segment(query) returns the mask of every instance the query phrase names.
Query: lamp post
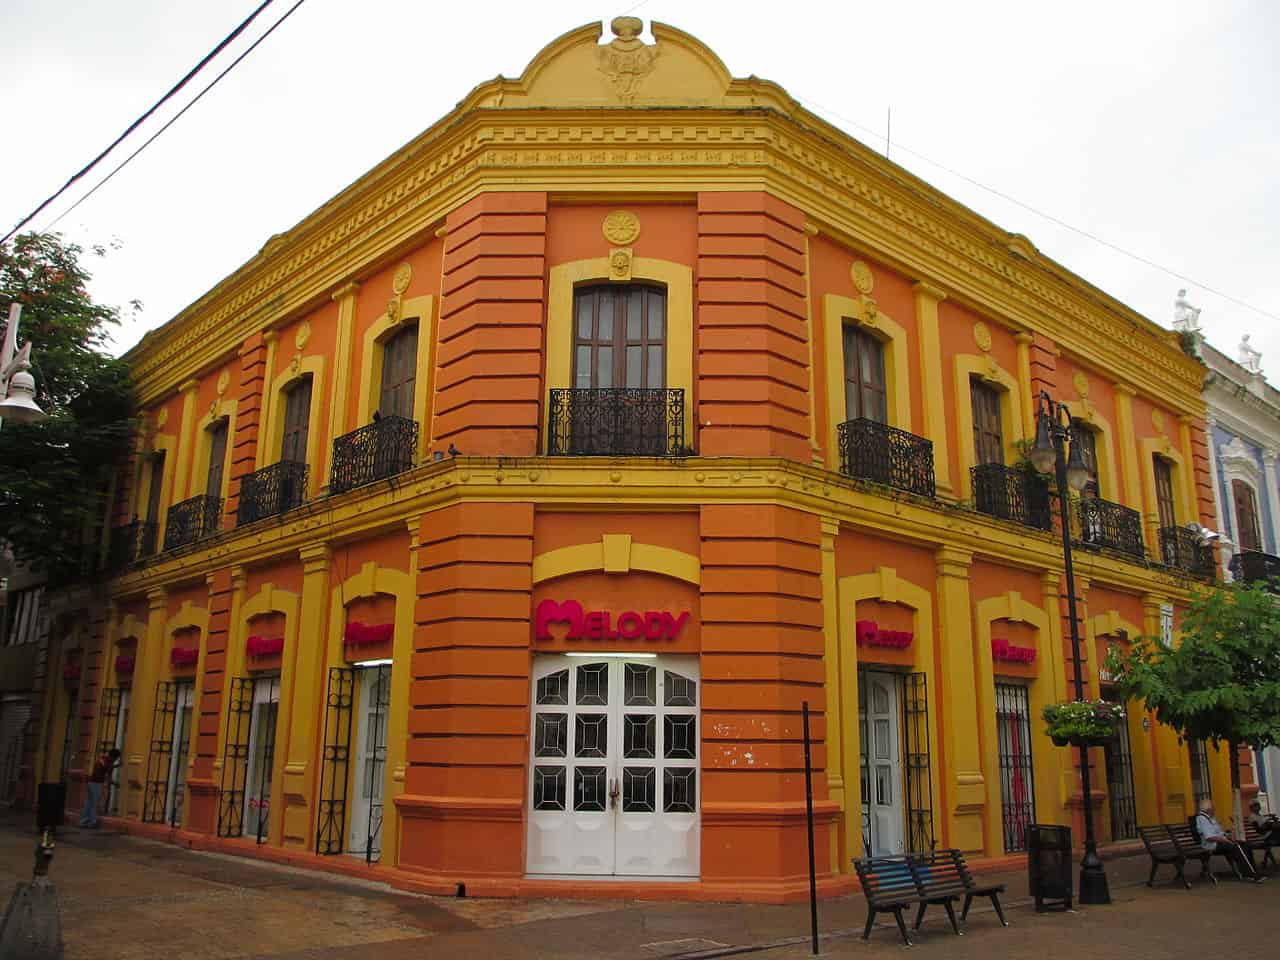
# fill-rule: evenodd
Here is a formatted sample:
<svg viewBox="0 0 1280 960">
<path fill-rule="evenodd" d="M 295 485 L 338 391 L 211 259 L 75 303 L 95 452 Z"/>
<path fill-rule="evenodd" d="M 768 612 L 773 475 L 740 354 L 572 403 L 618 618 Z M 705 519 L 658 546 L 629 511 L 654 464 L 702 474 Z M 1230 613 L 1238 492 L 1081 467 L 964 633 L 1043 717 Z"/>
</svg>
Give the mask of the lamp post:
<svg viewBox="0 0 1280 960">
<path fill-rule="evenodd" d="M 1076 700 L 1084 700 L 1084 688 L 1080 641 L 1077 619 L 1068 489 L 1081 492 L 1091 477 L 1079 444 L 1072 442 L 1070 414 L 1064 404 L 1055 401 L 1043 390 L 1037 399 L 1036 436 L 1030 458 L 1036 470 L 1043 474 L 1054 472 L 1059 498 L 1070 635 Z M 1085 850 L 1081 865 L 1078 900 L 1083 904 L 1107 904 L 1111 902 L 1104 866 L 1098 855 L 1093 820 L 1088 747 L 1083 744 L 1078 747 L 1085 832 Z"/>
<path fill-rule="evenodd" d="M 3 343 L 0 347 L 0 419 L 19 424 L 36 423 L 45 419 L 46 415 L 35 402 L 35 380 L 28 371 L 30 366 L 30 342 L 17 351 L 16 339 L 22 304 L 11 303 Z"/>
</svg>

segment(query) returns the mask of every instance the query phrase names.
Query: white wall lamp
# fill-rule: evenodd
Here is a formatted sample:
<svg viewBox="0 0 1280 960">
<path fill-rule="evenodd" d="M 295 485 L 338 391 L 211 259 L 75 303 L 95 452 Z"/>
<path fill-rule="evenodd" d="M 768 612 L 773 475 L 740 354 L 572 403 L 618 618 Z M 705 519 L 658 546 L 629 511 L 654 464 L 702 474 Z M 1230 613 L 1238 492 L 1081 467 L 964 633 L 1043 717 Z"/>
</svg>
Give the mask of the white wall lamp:
<svg viewBox="0 0 1280 960">
<path fill-rule="evenodd" d="M 12 303 L 2 346 L 0 350 L 0 419 L 17 424 L 39 423 L 48 417 L 35 402 L 35 380 L 28 371 L 30 366 L 30 341 L 18 351 L 16 347 L 17 330 L 21 311 L 21 304 Z"/>
</svg>

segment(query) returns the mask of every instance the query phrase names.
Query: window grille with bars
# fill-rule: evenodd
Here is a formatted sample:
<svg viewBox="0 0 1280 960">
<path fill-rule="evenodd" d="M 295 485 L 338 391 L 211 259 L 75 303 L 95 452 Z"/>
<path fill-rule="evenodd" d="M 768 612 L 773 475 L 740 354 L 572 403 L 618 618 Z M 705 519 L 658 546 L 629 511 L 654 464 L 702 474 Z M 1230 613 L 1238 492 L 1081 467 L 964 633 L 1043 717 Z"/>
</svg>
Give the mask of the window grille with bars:
<svg viewBox="0 0 1280 960">
<path fill-rule="evenodd" d="M 1204 740 L 1194 739 L 1188 741 L 1190 768 L 1191 785 L 1195 809 L 1198 812 L 1203 801 L 1210 799 L 1212 790 L 1206 744 Z"/>
<path fill-rule="evenodd" d="M 1001 806 L 1005 853 L 1019 852 L 1027 849 L 1027 829 L 1035 820 L 1034 772 L 1033 767 L 1029 696 L 1027 687 L 1021 684 L 995 683 L 995 690 L 999 768 L 1001 780 Z"/>
<path fill-rule="evenodd" d="M 1133 774 L 1131 743 L 1127 723 L 1123 721 L 1117 727 L 1115 734 L 1104 744 L 1104 755 L 1112 840 L 1117 841 L 1136 838 L 1138 834 L 1137 826 L 1136 793 Z M 1103 688 L 1103 699 L 1118 702 L 1113 692 Z"/>
</svg>

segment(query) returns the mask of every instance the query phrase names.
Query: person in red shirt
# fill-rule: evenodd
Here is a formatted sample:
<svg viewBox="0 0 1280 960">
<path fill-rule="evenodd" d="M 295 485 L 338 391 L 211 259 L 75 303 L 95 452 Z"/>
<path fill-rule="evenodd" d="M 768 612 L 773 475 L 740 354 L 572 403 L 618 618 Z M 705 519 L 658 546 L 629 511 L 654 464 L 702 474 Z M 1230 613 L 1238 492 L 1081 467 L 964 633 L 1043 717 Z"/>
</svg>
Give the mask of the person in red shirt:
<svg viewBox="0 0 1280 960">
<path fill-rule="evenodd" d="M 78 825 L 83 828 L 95 828 L 99 826 L 98 814 L 105 785 L 109 781 L 112 771 L 120 760 L 121 753 L 119 749 L 113 748 L 100 756 L 94 766 L 88 782 L 85 802 Z"/>
</svg>

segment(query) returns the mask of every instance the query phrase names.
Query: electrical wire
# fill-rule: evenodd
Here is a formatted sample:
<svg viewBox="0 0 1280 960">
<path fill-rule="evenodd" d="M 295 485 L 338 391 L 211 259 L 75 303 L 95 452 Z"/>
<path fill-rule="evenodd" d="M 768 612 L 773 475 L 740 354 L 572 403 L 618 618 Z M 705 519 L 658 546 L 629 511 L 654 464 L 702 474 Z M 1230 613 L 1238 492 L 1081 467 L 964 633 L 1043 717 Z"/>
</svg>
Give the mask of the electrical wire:
<svg viewBox="0 0 1280 960">
<path fill-rule="evenodd" d="M 241 34 L 273 0 L 264 0 L 258 7 L 143 114 L 129 125 L 109 146 L 95 157 L 91 162 L 75 173 L 59 189 L 25 217 L 0 240 L 0 244 L 5 243 L 27 224 L 89 172 L 164 104 L 177 93 L 216 56 Z"/>
<path fill-rule="evenodd" d="M 306 1 L 297 0 L 292 6 L 230 64 L 224 69 L 176 114 L 91 189 L 63 212 L 46 229 L 51 229 L 109 181 L 191 108 L 223 78 L 243 60 Z"/>
<path fill-rule="evenodd" d="M 898 142 L 893 142 L 895 148 L 982 190 L 1056 225 L 1129 258 L 1269 319 L 1280 322 L 1280 314 L 1273 313 L 1231 295 L 1178 271 L 1135 253 L 1051 214 L 1046 213 L 1026 203 Z M 829 115 L 878 139 L 887 139 L 884 135 L 813 100 L 797 96 L 797 100 L 813 109 Z"/>
</svg>

